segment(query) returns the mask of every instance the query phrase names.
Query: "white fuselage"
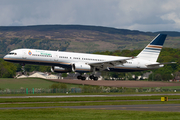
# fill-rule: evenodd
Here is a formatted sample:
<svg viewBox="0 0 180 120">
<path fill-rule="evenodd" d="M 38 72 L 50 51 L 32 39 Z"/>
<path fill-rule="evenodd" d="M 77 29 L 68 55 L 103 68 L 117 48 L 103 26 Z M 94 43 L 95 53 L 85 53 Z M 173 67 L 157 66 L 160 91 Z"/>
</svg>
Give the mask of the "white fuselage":
<svg viewBox="0 0 180 120">
<path fill-rule="evenodd" d="M 72 64 L 77 63 L 83 64 L 94 63 L 100 63 L 105 61 L 109 61 L 118 60 L 129 58 L 130 57 L 121 57 L 117 56 L 101 55 L 92 54 L 78 53 L 69 52 L 53 51 L 48 50 L 28 49 L 17 49 L 12 51 L 4 57 L 4 60 L 17 63 L 26 64 L 37 64 L 41 65 L 58 66 L 63 68 L 67 68 L 71 69 L 72 68 Z M 121 64 L 114 66 L 110 66 L 108 70 L 114 72 L 124 72 L 139 71 L 153 69 L 161 67 L 164 67 L 159 65 L 157 66 L 149 67 L 146 65 L 150 64 L 154 64 L 158 62 L 153 62 L 146 60 L 141 59 L 139 58 L 135 58 L 133 59 L 127 60 L 127 62 L 123 64 Z"/>
</svg>

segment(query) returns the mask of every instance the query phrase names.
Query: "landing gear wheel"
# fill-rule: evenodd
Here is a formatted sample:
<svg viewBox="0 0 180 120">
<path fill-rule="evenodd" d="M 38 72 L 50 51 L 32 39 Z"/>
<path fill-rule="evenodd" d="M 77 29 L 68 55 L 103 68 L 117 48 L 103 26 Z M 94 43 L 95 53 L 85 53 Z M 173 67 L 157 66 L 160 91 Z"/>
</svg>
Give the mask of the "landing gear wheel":
<svg viewBox="0 0 180 120">
<path fill-rule="evenodd" d="M 82 77 L 83 76 L 79 75 L 78 74 L 77 79 L 82 79 Z"/>
<path fill-rule="evenodd" d="M 93 79 L 95 81 L 99 80 L 97 79 L 99 78 L 93 75 L 91 75 L 88 77 L 92 80 Z"/>
<path fill-rule="evenodd" d="M 82 76 L 81 80 L 86 80 L 86 77 L 84 76 Z"/>
<path fill-rule="evenodd" d="M 94 81 L 97 81 L 98 79 L 98 77 L 94 77 Z"/>
<path fill-rule="evenodd" d="M 91 80 L 94 79 L 94 75 L 90 75 L 89 77 Z"/>
</svg>

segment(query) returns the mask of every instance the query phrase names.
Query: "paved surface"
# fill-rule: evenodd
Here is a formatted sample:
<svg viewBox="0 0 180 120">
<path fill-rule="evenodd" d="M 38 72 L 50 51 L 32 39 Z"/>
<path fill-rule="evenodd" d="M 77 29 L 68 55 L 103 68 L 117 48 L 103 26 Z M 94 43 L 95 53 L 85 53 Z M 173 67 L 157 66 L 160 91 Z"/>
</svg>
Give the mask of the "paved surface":
<svg viewBox="0 0 180 120">
<path fill-rule="evenodd" d="M 80 84 L 93 85 L 104 86 L 119 87 L 158 87 L 173 86 L 180 86 L 180 83 L 174 83 L 164 82 L 148 81 L 131 81 L 133 80 L 129 81 L 115 81 L 101 80 L 97 81 L 89 80 L 81 81 L 83 80 L 69 79 L 54 79 L 49 81 L 54 81 L 64 83 Z"/>
<path fill-rule="evenodd" d="M 68 108 L 83 109 L 99 109 L 114 110 L 127 110 L 142 111 L 163 111 L 176 112 L 180 112 L 180 104 L 152 104 L 150 105 L 107 105 L 91 106 L 63 106 L 63 108 Z"/>
<path fill-rule="evenodd" d="M 180 104 L 152 104 L 150 105 L 106 105 L 90 106 L 57 106 L 41 107 L 14 107 L 4 108 L 0 108 L 0 110 L 11 109 L 19 109 L 17 110 L 24 109 L 36 109 L 53 108 L 65 108 L 82 109 L 94 109 L 111 110 L 125 110 L 142 111 L 161 111 L 176 112 L 180 112 Z"/>
<path fill-rule="evenodd" d="M 144 111 L 165 111 L 180 112 L 180 104 L 153 104 L 149 105 L 107 105 L 89 106 L 57 106 L 39 107 L 14 107 L 0 108 L 0 110 L 7 109 L 36 109 L 53 108 L 66 108 L 83 109 L 98 109 L 115 110 L 127 110 Z M 0 98 L 55 98 L 72 97 L 105 97 L 124 96 L 151 96 L 158 95 L 163 96 L 176 95 L 180 95 L 179 93 L 175 93 L 173 94 L 136 94 L 118 95 L 68 95 L 50 96 L 0 96 Z"/>
<path fill-rule="evenodd" d="M 180 95 L 180 93 L 175 93 L 173 94 L 123 94 L 117 95 L 119 94 L 115 95 L 63 95 L 49 96 L 0 96 L 0 98 L 58 98 L 73 97 L 117 97 L 132 96 L 163 96 L 176 95 Z"/>
</svg>

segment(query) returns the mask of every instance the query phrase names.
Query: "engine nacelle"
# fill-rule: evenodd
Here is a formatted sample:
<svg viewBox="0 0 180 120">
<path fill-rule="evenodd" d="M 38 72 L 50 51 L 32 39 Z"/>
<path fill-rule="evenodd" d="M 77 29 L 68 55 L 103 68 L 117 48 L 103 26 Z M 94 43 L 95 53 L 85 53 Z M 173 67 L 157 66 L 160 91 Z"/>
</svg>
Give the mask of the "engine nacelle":
<svg viewBox="0 0 180 120">
<path fill-rule="evenodd" d="M 84 73 L 88 72 L 92 72 L 92 70 L 91 66 L 86 64 L 80 63 L 74 63 L 76 64 L 72 64 L 72 71 L 77 72 Z"/>
<path fill-rule="evenodd" d="M 63 73 L 71 72 L 71 70 L 64 68 L 56 66 L 52 66 L 51 69 L 52 72 Z"/>
</svg>

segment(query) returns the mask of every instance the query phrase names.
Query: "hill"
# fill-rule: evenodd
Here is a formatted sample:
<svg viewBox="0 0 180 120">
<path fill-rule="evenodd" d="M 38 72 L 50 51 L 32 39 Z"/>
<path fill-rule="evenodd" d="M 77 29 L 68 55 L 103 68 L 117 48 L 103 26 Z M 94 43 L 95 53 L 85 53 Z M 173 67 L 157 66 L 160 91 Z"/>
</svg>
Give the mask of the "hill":
<svg viewBox="0 0 180 120">
<path fill-rule="evenodd" d="M 31 48 L 40 49 L 55 50 L 70 51 L 79 52 L 90 53 L 98 51 L 104 51 L 108 50 L 108 51 L 128 49 L 131 50 L 138 49 L 142 49 L 147 44 L 159 33 L 164 33 L 168 34 L 168 36 L 164 46 L 174 48 L 179 48 L 180 42 L 180 32 L 164 31 L 152 33 L 153 32 L 144 32 L 135 30 L 119 29 L 106 27 L 96 26 L 71 25 L 39 25 L 37 26 L 9 26 L 5 27 L 5 26 L 0 27 L 0 57 L 2 57 L 10 51 L 14 49 L 21 48 Z"/>
</svg>

